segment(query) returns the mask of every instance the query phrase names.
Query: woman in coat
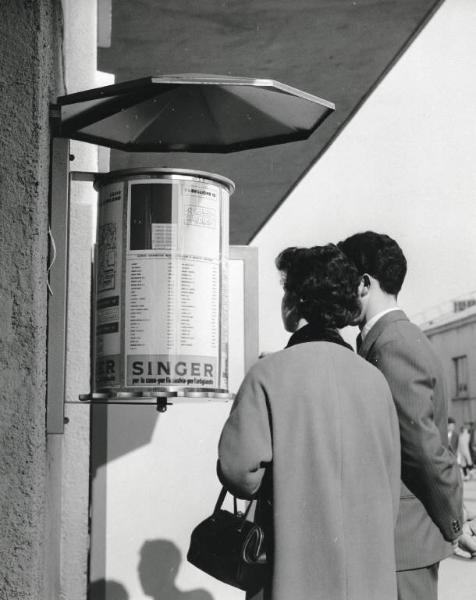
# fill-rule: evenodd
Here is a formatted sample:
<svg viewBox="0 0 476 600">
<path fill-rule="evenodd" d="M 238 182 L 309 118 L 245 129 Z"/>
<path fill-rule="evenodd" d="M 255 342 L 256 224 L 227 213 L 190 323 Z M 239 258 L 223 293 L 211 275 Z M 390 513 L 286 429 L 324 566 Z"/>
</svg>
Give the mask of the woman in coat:
<svg viewBox="0 0 476 600">
<path fill-rule="evenodd" d="M 274 543 L 270 550 L 271 572 L 262 589 L 247 596 L 275 600 L 396 600 L 394 533 L 399 500 L 400 470 L 399 430 L 394 404 L 386 381 L 377 369 L 356 355 L 340 336 L 338 330 L 351 322 L 357 311 L 358 274 L 335 245 L 306 249 L 289 248 L 280 254 L 276 262 L 283 281 L 282 315 L 285 328 L 293 333 L 286 348 L 262 359 L 251 368 L 241 386 L 221 435 L 219 446 L 219 476 L 230 491 L 243 498 L 251 498 L 259 494 L 261 509 L 269 502 Z"/>
</svg>

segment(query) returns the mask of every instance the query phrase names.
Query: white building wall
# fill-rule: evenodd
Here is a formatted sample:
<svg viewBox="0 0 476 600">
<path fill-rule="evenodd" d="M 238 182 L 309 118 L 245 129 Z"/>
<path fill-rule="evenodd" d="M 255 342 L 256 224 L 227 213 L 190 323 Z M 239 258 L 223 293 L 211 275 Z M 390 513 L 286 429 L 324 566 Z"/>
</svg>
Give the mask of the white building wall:
<svg viewBox="0 0 476 600">
<path fill-rule="evenodd" d="M 88 525 L 89 509 L 89 405 L 78 405 L 78 394 L 90 391 L 90 301 L 91 257 L 95 216 L 96 195 L 90 183 L 82 183 L 72 180 L 70 200 L 70 246 L 68 315 L 66 400 L 65 415 L 67 419 L 63 441 L 61 540 L 61 598 L 69 600 L 82 600 L 86 599 L 89 538 Z M 64 22 L 64 64 L 66 95 L 114 82 L 111 77 L 96 72 L 97 60 L 97 8 L 95 0 L 63 0 Z M 98 148 L 90 144 L 72 141 L 70 151 L 74 158 L 70 163 L 70 170 L 98 172 Z"/>
<path fill-rule="evenodd" d="M 409 270 L 400 302 L 409 315 L 473 289 L 476 272 L 476 245 L 473 240 L 476 221 L 476 204 L 474 197 L 476 186 L 476 120 L 474 114 L 476 91 L 476 2 L 472 0 L 447 0 L 407 51 L 356 114 L 333 144 L 291 193 L 279 209 L 251 243 L 260 250 L 260 334 L 262 351 L 282 347 L 287 337 L 283 329 L 279 327 L 281 290 L 274 264 L 275 257 L 286 245 L 306 246 L 338 241 L 353 233 L 369 229 L 387 233 L 398 240 L 409 260 Z"/>
<path fill-rule="evenodd" d="M 186 595 L 189 600 L 239 600 L 244 598 L 244 592 L 215 580 L 187 562 L 186 558 L 192 529 L 212 512 L 221 487 L 216 474 L 217 449 L 220 433 L 231 407 L 231 402 L 191 399 L 173 402 L 164 414 L 159 414 L 154 406 L 94 406 L 91 451 L 93 456 L 91 523 L 91 564 L 92 600 L 144 600 L 149 596 L 163 600 L 172 600 Z M 231 260 L 229 267 L 230 302 L 229 307 L 229 354 L 230 390 L 235 393 L 244 376 L 244 332 L 246 328 L 244 270 L 241 260 Z M 232 510 L 231 498 L 228 494 L 227 509 Z"/>
<path fill-rule="evenodd" d="M 441 360 L 444 368 L 449 386 L 449 415 L 456 420 L 458 427 L 462 426 L 465 422 L 471 422 L 476 421 L 476 316 L 464 318 L 464 312 L 460 320 L 440 327 L 435 327 L 425 331 Z M 467 376 L 468 392 L 466 397 L 458 398 L 456 392 L 456 379 L 454 359 L 466 355 L 468 368 Z"/>
</svg>

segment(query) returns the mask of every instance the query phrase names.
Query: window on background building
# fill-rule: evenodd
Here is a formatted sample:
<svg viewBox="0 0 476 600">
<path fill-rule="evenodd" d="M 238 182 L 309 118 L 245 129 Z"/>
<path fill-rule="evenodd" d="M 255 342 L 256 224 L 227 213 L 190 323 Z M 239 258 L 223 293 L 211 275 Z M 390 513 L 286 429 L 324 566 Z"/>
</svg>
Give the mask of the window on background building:
<svg viewBox="0 0 476 600">
<path fill-rule="evenodd" d="M 455 377 L 455 397 L 468 397 L 468 371 L 467 356 L 465 355 L 459 357 L 453 358 Z"/>
</svg>

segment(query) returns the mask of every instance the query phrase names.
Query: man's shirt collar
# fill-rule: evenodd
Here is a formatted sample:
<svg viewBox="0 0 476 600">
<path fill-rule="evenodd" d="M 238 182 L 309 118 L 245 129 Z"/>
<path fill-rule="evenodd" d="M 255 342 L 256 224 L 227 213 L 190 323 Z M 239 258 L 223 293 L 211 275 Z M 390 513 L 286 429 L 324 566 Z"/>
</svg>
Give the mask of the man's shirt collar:
<svg viewBox="0 0 476 600">
<path fill-rule="evenodd" d="M 365 325 L 361 331 L 362 340 L 364 340 L 372 328 L 377 322 L 382 317 L 386 314 L 393 311 L 398 310 L 402 310 L 397 306 L 390 308 L 382 311 L 373 316 Z"/>
</svg>

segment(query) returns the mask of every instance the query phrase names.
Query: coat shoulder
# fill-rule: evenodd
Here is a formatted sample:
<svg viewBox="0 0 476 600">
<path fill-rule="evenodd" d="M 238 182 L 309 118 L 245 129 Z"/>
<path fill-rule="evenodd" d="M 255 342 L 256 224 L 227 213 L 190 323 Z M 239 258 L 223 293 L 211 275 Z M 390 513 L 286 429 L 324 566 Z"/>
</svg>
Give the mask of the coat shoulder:
<svg viewBox="0 0 476 600">
<path fill-rule="evenodd" d="M 380 371 L 372 364 L 349 349 L 334 343 L 322 341 L 305 343 L 286 348 L 259 360 L 251 369 L 248 375 L 254 379 L 262 382 L 278 380 L 281 374 L 288 371 L 291 365 L 296 376 L 301 376 L 307 380 L 321 377 L 323 373 L 331 370 L 336 373 L 345 373 L 345 380 L 358 382 L 362 381 L 371 382 L 380 389 L 388 387 L 387 381 Z"/>
<path fill-rule="evenodd" d="M 373 346 L 373 354 L 379 354 L 384 352 L 390 355 L 398 355 L 410 357 L 426 365 L 429 370 L 437 369 L 441 369 L 440 360 L 432 344 L 422 330 L 415 324 L 407 320 L 400 320 L 389 323 L 380 333 Z"/>
<path fill-rule="evenodd" d="M 407 319 L 401 319 L 389 323 L 383 328 L 375 343 L 381 345 L 392 341 L 406 344 L 419 343 L 423 342 L 425 344 L 429 343 L 428 339 L 419 327 Z"/>
</svg>

